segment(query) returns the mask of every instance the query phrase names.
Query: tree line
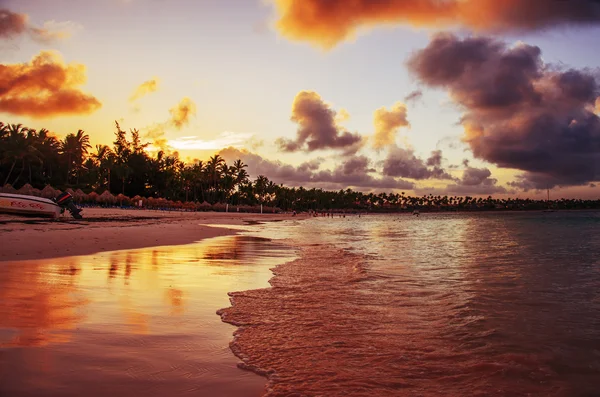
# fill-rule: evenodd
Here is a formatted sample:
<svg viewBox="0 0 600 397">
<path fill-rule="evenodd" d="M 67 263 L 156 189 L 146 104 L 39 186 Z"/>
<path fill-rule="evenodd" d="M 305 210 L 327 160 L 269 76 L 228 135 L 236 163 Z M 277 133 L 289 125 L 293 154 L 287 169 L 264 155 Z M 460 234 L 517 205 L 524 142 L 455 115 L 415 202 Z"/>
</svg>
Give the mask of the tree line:
<svg viewBox="0 0 600 397">
<path fill-rule="evenodd" d="M 252 180 L 246 171 L 247 165 L 238 159 L 230 165 L 217 153 L 205 161 L 197 160 L 192 163 L 186 163 L 179 158 L 177 153 L 167 153 L 161 150 L 151 155 L 146 149 L 149 144 L 143 143 L 138 129 L 131 129 L 128 134 L 115 121 L 115 138 L 111 146 L 98 144 L 92 147 L 89 137 L 83 130 L 68 134 L 61 140 L 47 130 L 27 128 L 21 124 L 6 124 L 0 121 L 0 185 L 10 185 L 17 189 L 27 183 L 38 190 L 48 185 L 60 189 L 80 189 L 87 193 L 94 192 L 100 194 L 106 191 L 116 195 L 162 198 L 174 201 L 191 202 L 224 203 L 232 205 L 255 205 L 262 204 L 288 211 L 293 210 L 301 211 L 310 210 L 322 211 L 337 210 L 395 211 L 416 209 L 427 210 L 540 209 L 554 208 L 561 209 L 600 208 L 600 200 L 561 199 L 552 201 L 512 198 L 503 199 L 438 195 L 411 196 L 404 193 L 365 193 L 349 189 L 334 191 L 313 188 L 287 187 L 276 183 L 261 174 Z"/>
</svg>

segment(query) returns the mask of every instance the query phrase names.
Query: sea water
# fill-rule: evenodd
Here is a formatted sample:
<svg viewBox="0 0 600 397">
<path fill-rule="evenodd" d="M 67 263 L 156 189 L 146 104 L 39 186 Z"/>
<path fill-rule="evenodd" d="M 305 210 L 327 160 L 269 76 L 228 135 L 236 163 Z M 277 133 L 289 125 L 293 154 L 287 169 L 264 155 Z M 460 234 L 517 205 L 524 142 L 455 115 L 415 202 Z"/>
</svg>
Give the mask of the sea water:
<svg viewBox="0 0 600 397">
<path fill-rule="evenodd" d="M 272 288 L 232 293 L 233 307 L 220 311 L 223 320 L 239 326 L 232 349 L 243 361 L 242 367 L 268 377 L 267 396 L 595 396 L 600 394 L 600 212 L 508 213 L 381 215 L 314 218 L 303 222 L 270 224 L 259 231 L 262 237 L 279 238 L 302 249 L 301 258 L 276 268 Z"/>
</svg>

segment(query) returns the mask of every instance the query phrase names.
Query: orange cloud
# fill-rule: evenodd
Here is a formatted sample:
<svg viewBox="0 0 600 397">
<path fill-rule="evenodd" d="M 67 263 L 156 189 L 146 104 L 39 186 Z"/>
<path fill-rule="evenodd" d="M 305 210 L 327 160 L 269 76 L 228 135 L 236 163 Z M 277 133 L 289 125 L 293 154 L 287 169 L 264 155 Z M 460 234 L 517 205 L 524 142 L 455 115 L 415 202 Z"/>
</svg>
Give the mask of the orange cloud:
<svg viewBox="0 0 600 397">
<path fill-rule="evenodd" d="M 534 30 L 547 28 L 556 25 L 588 25 L 600 23 L 600 4 L 595 0 L 550 1 L 546 0 L 363 0 L 273 0 L 280 18 L 276 25 L 281 34 L 290 39 L 310 42 L 324 48 L 330 48 L 342 41 L 352 38 L 358 30 L 384 25 L 402 24 L 438 28 L 444 26 L 460 26 L 479 31 L 497 32 Z"/>
<path fill-rule="evenodd" d="M 196 105 L 190 98 L 184 97 L 178 104 L 169 110 L 171 116 L 169 120 L 162 122 L 156 123 L 149 127 L 145 127 L 146 133 L 145 138 L 152 140 L 152 147 L 148 150 L 161 150 L 167 153 L 170 153 L 172 148 L 169 146 L 167 138 L 165 136 L 168 129 L 175 127 L 176 129 L 180 129 L 189 123 L 189 119 L 196 114 Z"/>
<path fill-rule="evenodd" d="M 140 98 L 144 96 L 154 92 L 158 90 L 159 79 L 155 77 L 155 78 L 144 82 L 138 86 L 130 98 L 131 102 L 135 101 Z"/>
<path fill-rule="evenodd" d="M 377 109 L 374 113 L 375 134 L 373 138 L 373 148 L 377 150 L 381 149 L 387 146 L 395 144 L 396 134 L 399 128 L 411 126 L 407 119 L 407 110 L 406 105 L 400 102 L 396 102 L 389 110 L 384 107 Z"/>
<path fill-rule="evenodd" d="M 58 53 L 47 51 L 42 51 L 29 63 L 0 65 L 0 112 L 41 118 L 72 114 L 90 114 L 101 107 L 99 100 L 92 96 L 81 92 L 77 87 L 86 82 L 85 66 L 81 64 L 65 64 Z"/>
<path fill-rule="evenodd" d="M 0 9 L 0 38 L 9 39 L 21 35 L 28 35 L 34 40 L 46 44 L 55 40 L 71 37 L 71 30 L 75 28 L 75 24 L 67 22 L 59 23 L 52 21 L 46 22 L 43 27 L 37 27 L 30 24 L 28 16 L 25 14 L 14 13 L 6 9 Z"/>
<path fill-rule="evenodd" d="M 188 97 L 184 97 L 179 103 L 179 104 L 169 110 L 171 114 L 170 122 L 178 129 L 180 129 L 184 126 L 188 124 L 190 117 L 196 114 L 196 106 L 194 102 Z"/>
</svg>

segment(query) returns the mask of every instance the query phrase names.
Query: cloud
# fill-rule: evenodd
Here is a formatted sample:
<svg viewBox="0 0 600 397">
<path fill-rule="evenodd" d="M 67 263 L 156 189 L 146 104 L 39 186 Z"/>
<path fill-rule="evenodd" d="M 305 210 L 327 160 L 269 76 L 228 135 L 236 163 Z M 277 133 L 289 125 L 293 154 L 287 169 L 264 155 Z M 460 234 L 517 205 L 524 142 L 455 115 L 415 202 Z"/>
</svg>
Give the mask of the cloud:
<svg viewBox="0 0 600 397">
<path fill-rule="evenodd" d="M 483 168 L 467 167 L 463 172 L 463 174 L 460 183 L 465 186 L 485 185 L 496 184 L 497 180 L 489 178 L 491 175 L 491 171 L 487 168 Z"/>
<path fill-rule="evenodd" d="M 229 163 L 239 158 L 248 165 L 247 171 L 252 178 L 262 175 L 276 182 L 289 186 L 295 186 L 314 187 L 326 189 L 344 189 L 351 187 L 362 189 L 410 189 L 415 186 L 411 182 L 390 177 L 378 178 L 370 175 L 374 170 L 369 167 L 369 159 L 363 156 L 354 156 L 346 159 L 332 170 L 320 170 L 321 160 L 317 159 L 308 161 L 296 167 L 279 161 L 268 160 L 255 153 L 230 147 L 222 150 L 218 153 Z"/>
<path fill-rule="evenodd" d="M 395 141 L 397 132 L 401 127 L 410 127 L 410 124 L 407 119 L 407 110 L 406 105 L 400 102 L 396 102 L 388 111 L 385 107 L 380 108 L 375 111 L 373 120 L 375 128 L 375 134 L 373 138 L 373 148 L 378 150 L 391 145 L 395 145 Z"/>
<path fill-rule="evenodd" d="M 544 187 L 580 185 L 600 179 L 600 119 L 593 111 L 600 89 L 593 72 L 585 70 L 567 69 L 545 64 L 539 48 L 521 43 L 511 47 L 499 41 L 484 37 L 469 37 L 462 40 L 451 34 L 437 34 L 427 47 L 415 53 L 408 61 L 409 68 L 425 85 L 445 88 L 464 112 L 461 121 L 464 128 L 463 140 L 469 147 L 475 157 L 504 168 L 516 169 L 524 172 L 518 185 Z"/>
<path fill-rule="evenodd" d="M 253 138 L 253 133 L 239 133 L 226 131 L 222 133 L 217 137 L 215 139 L 209 140 L 202 139 L 196 136 L 192 136 L 182 137 L 167 141 L 167 145 L 178 150 L 219 150 L 225 147 L 232 147 L 239 148 L 245 146 L 247 142 Z"/>
<path fill-rule="evenodd" d="M 161 150 L 169 153 L 174 147 L 169 145 L 169 142 L 173 142 L 178 146 L 183 146 L 186 142 L 189 144 L 206 145 L 209 143 L 200 140 L 196 137 L 187 137 L 172 141 L 168 141 L 165 136 L 168 129 L 174 128 L 180 130 L 189 123 L 190 117 L 196 114 L 196 105 L 190 98 L 184 97 L 179 103 L 169 110 L 171 116 L 168 121 L 156 123 L 143 129 L 146 130 L 145 138 L 152 140 L 152 146 L 146 149 L 150 151 L 157 150 Z"/>
<path fill-rule="evenodd" d="M 358 31 L 381 25 L 397 25 L 401 24 L 431 28 L 450 27 L 465 27 L 474 31 L 496 33 L 541 30 L 556 26 L 579 25 L 596 25 L 600 23 L 600 3 L 596 0 L 446 0 L 322 0 L 273 0 L 279 19 L 276 25 L 279 32 L 288 39 L 309 42 L 326 49 L 334 46 L 344 40 L 352 39 Z"/>
<path fill-rule="evenodd" d="M 100 101 L 94 97 L 79 90 L 78 87 L 86 82 L 85 66 L 81 64 L 65 64 L 58 52 L 42 51 L 28 63 L 0 65 L 0 112 L 39 118 L 44 118 L 62 115 L 87 114 L 94 112 L 101 107 Z"/>
<path fill-rule="evenodd" d="M 81 28 L 81 26 L 72 22 L 65 22 L 47 21 L 42 28 L 30 24 L 28 16 L 25 14 L 14 13 L 7 9 L 0 9 L 0 38 L 5 39 L 11 39 L 23 35 L 27 35 L 32 39 L 43 44 L 48 44 L 54 41 L 70 37 L 73 31 Z"/>
<path fill-rule="evenodd" d="M 298 124 L 298 127 L 296 139 L 292 140 L 281 138 L 277 139 L 276 143 L 281 151 L 292 152 L 303 150 L 309 152 L 326 149 L 332 149 L 341 150 L 347 154 L 355 153 L 364 143 L 363 137 L 358 134 L 354 134 L 347 131 L 337 125 L 336 120 L 337 112 L 324 102 L 318 93 L 311 91 L 301 91 L 296 96 L 293 103 L 291 120 Z"/>
<path fill-rule="evenodd" d="M 179 130 L 189 123 L 190 117 L 196 115 L 196 106 L 194 102 L 188 97 L 184 97 L 177 105 L 169 110 L 171 116 L 170 123 Z"/>
<path fill-rule="evenodd" d="M 485 195 L 515 193 L 513 191 L 509 191 L 504 187 L 497 184 L 497 179 L 491 177 L 491 171 L 487 168 L 477 168 L 468 166 L 468 159 L 463 162 L 466 167 L 461 178 L 454 183 L 449 184 L 442 188 L 426 187 L 416 189 L 417 194 L 455 195 Z"/>
<path fill-rule="evenodd" d="M 409 102 L 416 102 L 420 99 L 422 98 L 423 94 L 421 90 L 414 90 L 407 95 L 405 96 L 404 101 L 408 103 Z"/>
<path fill-rule="evenodd" d="M 350 115 L 347 110 L 346 110 L 342 108 L 337 112 L 335 120 L 336 124 L 341 124 L 349 120 L 350 119 Z"/>
<path fill-rule="evenodd" d="M 158 90 L 159 79 L 155 77 L 155 78 L 146 81 L 139 85 L 134 92 L 130 98 L 130 102 L 133 102 L 142 97 Z"/>
<path fill-rule="evenodd" d="M 394 147 L 390 149 L 387 157 L 383 162 L 383 175 L 393 177 L 398 177 L 409 178 L 418 180 L 431 179 L 455 179 L 445 171 L 441 166 L 442 155 L 440 151 L 433 151 L 431 157 L 424 161 L 416 156 L 413 150 Z"/>
</svg>

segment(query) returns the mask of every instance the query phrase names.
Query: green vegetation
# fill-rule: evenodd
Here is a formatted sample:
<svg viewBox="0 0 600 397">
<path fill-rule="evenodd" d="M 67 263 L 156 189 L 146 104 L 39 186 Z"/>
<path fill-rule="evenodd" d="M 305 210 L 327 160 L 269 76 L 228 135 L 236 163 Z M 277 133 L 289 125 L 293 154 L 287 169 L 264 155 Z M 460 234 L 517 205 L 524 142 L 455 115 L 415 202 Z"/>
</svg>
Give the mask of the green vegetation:
<svg viewBox="0 0 600 397">
<path fill-rule="evenodd" d="M 99 195 L 107 191 L 114 195 L 129 197 L 161 198 L 172 201 L 253 206 L 261 204 L 283 210 L 314 210 L 323 211 L 333 210 L 386 212 L 409 211 L 417 208 L 423 211 L 505 210 L 562 209 L 585 209 L 600 208 L 600 200 L 561 199 L 552 201 L 524 199 L 503 199 L 428 195 L 417 197 L 409 196 L 404 193 L 364 193 L 351 190 L 327 191 L 320 189 L 291 188 L 276 184 L 261 174 L 251 181 L 246 169 L 247 165 L 238 159 L 230 166 L 217 154 L 204 161 L 186 164 L 176 155 L 159 151 L 153 158 L 145 149 L 147 145 L 142 143 L 138 129 L 131 130 L 129 135 L 116 123 L 115 139 L 112 146 L 98 145 L 93 149 L 89 142 L 89 136 L 82 130 L 69 134 L 61 141 L 44 129 L 37 131 L 18 124 L 5 124 L 0 122 L 0 185 L 9 185 L 17 189 L 27 184 L 39 190 L 48 185 L 60 189 L 80 189 L 84 192 Z"/>
</svg>

